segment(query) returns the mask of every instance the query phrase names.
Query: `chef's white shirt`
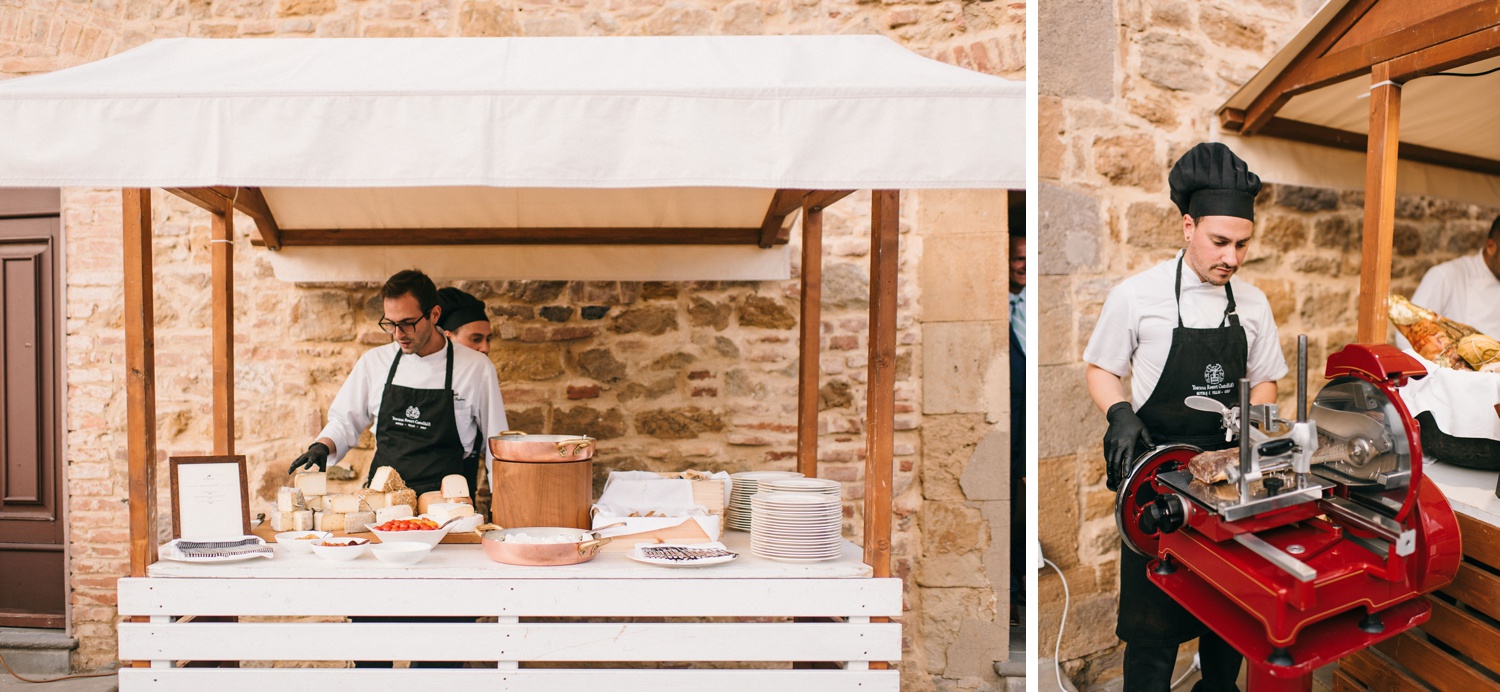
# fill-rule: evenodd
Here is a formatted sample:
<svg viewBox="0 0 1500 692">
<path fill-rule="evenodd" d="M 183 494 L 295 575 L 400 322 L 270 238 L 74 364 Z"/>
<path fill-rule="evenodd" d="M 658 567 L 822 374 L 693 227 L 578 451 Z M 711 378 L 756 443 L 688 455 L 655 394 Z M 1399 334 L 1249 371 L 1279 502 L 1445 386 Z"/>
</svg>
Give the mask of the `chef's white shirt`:
<svg viewBox="0 0 1500 692">
<path fill-rule="evenodd" d="M 331 462 L 338 463 L 375 420 L 382 401 L 386 379 L 393 361 L 400 348 L 398 343 L 392 343 L 366 351 L 359 359 L 330 406 L 327 424 L 318 435 L 334 441 L 336 448 Z M 477 431 L 484 431 L 486 436 L 495 435 L 507 429 L 506 417 L 495 367 L 486 355 L 454 343 L 453 391 L 456 423 L 466 456 L 472 451 Z M 402 354 L 392 384 L 418 389 L 441 389 L 444 385 L 447 357 L 447 345 L 429 356 Z M 486 458 L 490 459 L 486 443 Z"/>
<path fill-rule="evenodd" d="M 1132 406 L 1137 410 L 1147 401 L 1159 380 L 1171 346 L 1173 329 L 1177 328 L 1178 310 L 1174 294 L 1174 273 L 1178 260 L 1174 257 L 1127 279 L 1111 289 L 1084 353 L 1083 360 L 1121 377 L 1131 374 Z M 1288 371 L 1274 318 L 1264 292 L 1234 276 L 1231 281 L 1240 323 L 1245 329 L 1248 348 L 1247 376 L 1253 386 L 1282 378 Z M 1195 272 L 1184 263 L 1182 267 L 1181 315 L 1185 328 L 1216 328 L 1223 321 L 1227 300 L 1225 289 L 1200 280 Z"/>
<path fill-rule="evenodd" d="M 1439 264 L 1428 270 L 1411 299 L 1412 303 L 1469 326 L 1489 336 L 1500 338 L 1500 282 L 1484 263 L 1482 256 L 1478 253 Z M 1397 346 L 1403 349 L 1410 349 L 1410 343 L 1397 333 Z"/>
</svg>

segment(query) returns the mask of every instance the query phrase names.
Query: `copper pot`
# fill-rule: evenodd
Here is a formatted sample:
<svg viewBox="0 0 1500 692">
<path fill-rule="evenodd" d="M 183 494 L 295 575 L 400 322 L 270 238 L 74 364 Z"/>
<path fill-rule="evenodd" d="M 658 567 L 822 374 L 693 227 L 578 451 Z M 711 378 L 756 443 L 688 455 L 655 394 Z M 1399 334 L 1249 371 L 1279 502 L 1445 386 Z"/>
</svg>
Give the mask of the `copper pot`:
<svg viewBox="0 0 1500 692">
<path fill-rule="evenodd" d="M 593 455 L 595 438 L 578 435 L 529 435 L 520 431 L 506 431 L 489 438 L 490 451 L 496 458 L 509 461 L 528 462 L 563 462 L 589 460 Z"/>
<path fill-rule="evenodd" d="M 600 538 L 597 532 L 569 528 L 551 527 L 538 527 L 503 529 L 493 524 L 487 524 L 475 529 L 482 539 L 483 549 L 490 560 L 506 564 L 525 566 L 551 566 L 579 564 L 593 559 L 602 547 L 610 542 L 612 538 Z M 580 540 L 563 543 L 517 543 L 504 540 L 507 535 L 525 533 L 531 536 L 555 536 L 559 535 L 578 536 Z"/>
</svg>

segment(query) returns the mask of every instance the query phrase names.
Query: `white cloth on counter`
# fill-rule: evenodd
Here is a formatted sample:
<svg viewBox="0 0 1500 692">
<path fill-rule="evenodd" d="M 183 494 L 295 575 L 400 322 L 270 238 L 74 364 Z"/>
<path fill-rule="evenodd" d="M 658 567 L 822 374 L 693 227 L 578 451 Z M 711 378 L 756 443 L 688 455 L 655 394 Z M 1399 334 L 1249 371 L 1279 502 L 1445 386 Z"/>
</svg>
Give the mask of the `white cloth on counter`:
<svg viewBox="0 0 1500 692">
<path fill-rule="evenodd" d="M 1484 263 L 1482 255 L 1475 253 L 1436 265 L 1427 271 L 1411 298 L 1412 303 L 1475 329 L 1482 333 L 1500 339 L 1500 282 Z M 1409 342 L 1398 333 L 1395 345 L 1404 350 L 1410 348 Z"/>
<path fill-rule="evenodd" d="M 708 515 L 708 508 L 694 502 L 691 480 L 665 478 L 653 472 L 641 471 L 617 471 L 610 473 L 598 502 L 594 505 L 596 512 L 617 517 L 625 517 L 632 514 L 643 515 L 650 513 L 656 516 L 679 517 Z"/>
<path fill-rule="evenodd" d="M 393 343 L 368 350 L 362 355 L 340 389 L 328 411 L 328 423 L 317 436 L 332 440 L 336 447 L 330 463 L 338 463 L 373 423 L 382 401 L 386 379 L 393 361 L 400 348 L 398 343 Z M 453 378 L 455 418 L 466 456 L 473 451 L 476 434 L 494 435 L 507 429 L 506 416 L 495 367 L 486 355 L 455 344 Z M 430 355 L 403 354 L 392 384 L 419 389 L 440 389 L 444 386 L 447 358 L 447 346 Z M 486 443 L 486 457 L 492 460 Z"/>
<path fill-rule="evenodd" d="M 1178 304 L 1174 290 L 1174 276 L 1179 254 L 1127 279 L 1110 290 L 1083 356 L 1084 361 L 1120 377 L 1131 376 L 1132 407 L 1137 410 L 1147 401 L 1159 380 L 1170 350 L 1174 330 L 1178 325 Z M 1235 276 L 1231 279 L 1240 323 L 1245 329 L 1248 348 L 1247 376 L 1252 386 L 1281 379 L 1288 372 L 1272 310 L 1263 292 Z M 1182 268 L 1181 317 L 1186 328 L 1216 328 L 1222 323 L 1227 302 L 1225 288 L 1202 281 L 1184 261 Z"/>
<path fill-rule="evenodd" d="M 1405 353 L 1419 360 L 1429 371 L 1422 379 L 1409 379 L 1408 384 L 1398 390 L 1412 417 L 1424 411 L 1430 411 L 1438 427 L 1452 437 L 1500 439 L 1500 418 L 1494 406 L 1500 402 L 1500 373 L 1463 371 L 1439 367 L 1407 348 Z"/>
</svg>

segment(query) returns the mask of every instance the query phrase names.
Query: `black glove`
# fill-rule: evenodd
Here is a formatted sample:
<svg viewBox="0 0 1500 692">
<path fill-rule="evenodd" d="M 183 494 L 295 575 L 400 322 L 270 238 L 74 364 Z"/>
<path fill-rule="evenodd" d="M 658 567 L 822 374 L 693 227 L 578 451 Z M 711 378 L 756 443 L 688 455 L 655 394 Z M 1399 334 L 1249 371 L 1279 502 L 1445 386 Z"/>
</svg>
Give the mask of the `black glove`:
<svg viewBox="0 0 1500 692">
<path fill-rule="evenodd" d="M 325 471 L 327 459 L 331 452 L 327 446 L 319 442 L 314 442 L 308 449 L 291 464 L 288 474 L 296 473 L 300 469 L 310 469 L 315 466 L 318 471 Z"/>
<path fill-rule="evenodd" d="M 1107 476 L 1106 485 L 1110 491 L 1117 491 L 1130 469 L 1130 465 L 1138 454 L 1153 446 L 1151 438 L 1143 423 L 1133 410 L 1129 402 L 1123 401 L 1112 405 L 1105 414 L 1109 425 L 1103 440 Z"/>
</svg>

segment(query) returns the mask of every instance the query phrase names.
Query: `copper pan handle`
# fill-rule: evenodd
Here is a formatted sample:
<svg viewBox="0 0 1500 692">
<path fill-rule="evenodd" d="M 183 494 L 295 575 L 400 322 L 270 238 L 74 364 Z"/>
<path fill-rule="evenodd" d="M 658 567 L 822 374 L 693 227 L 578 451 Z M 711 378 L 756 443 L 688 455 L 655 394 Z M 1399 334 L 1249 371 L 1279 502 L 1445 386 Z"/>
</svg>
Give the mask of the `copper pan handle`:
<svg viewBox="0 0 1500 692">
<path fill-rule="evenodd" d="M 498 433 L 500 437 L 515 435 L 522 436 L 528 434 L 523 431 L 515 430 L 509 430 Z"/>
<path fill-rule="evenodd" d="M 578 554 L 581 556 L 587 556 L 592 552 L 597 552 L 598 549 L 611 542 L 614 539 L 606 537 L 607 538 L 599 538 L 582 542 L 578 544 Z"/>
<path fill-rule="evenodd" d="M 585 438 L 578 438 L 574 439 L 563 440 L 556 443 L 556 448 L 559 456 L 565 457 L 576 454 L 592 446 L 592 440 Z M 567 451 L 570 445 L 572 446 L 572 451 Z"/>
</svg>

